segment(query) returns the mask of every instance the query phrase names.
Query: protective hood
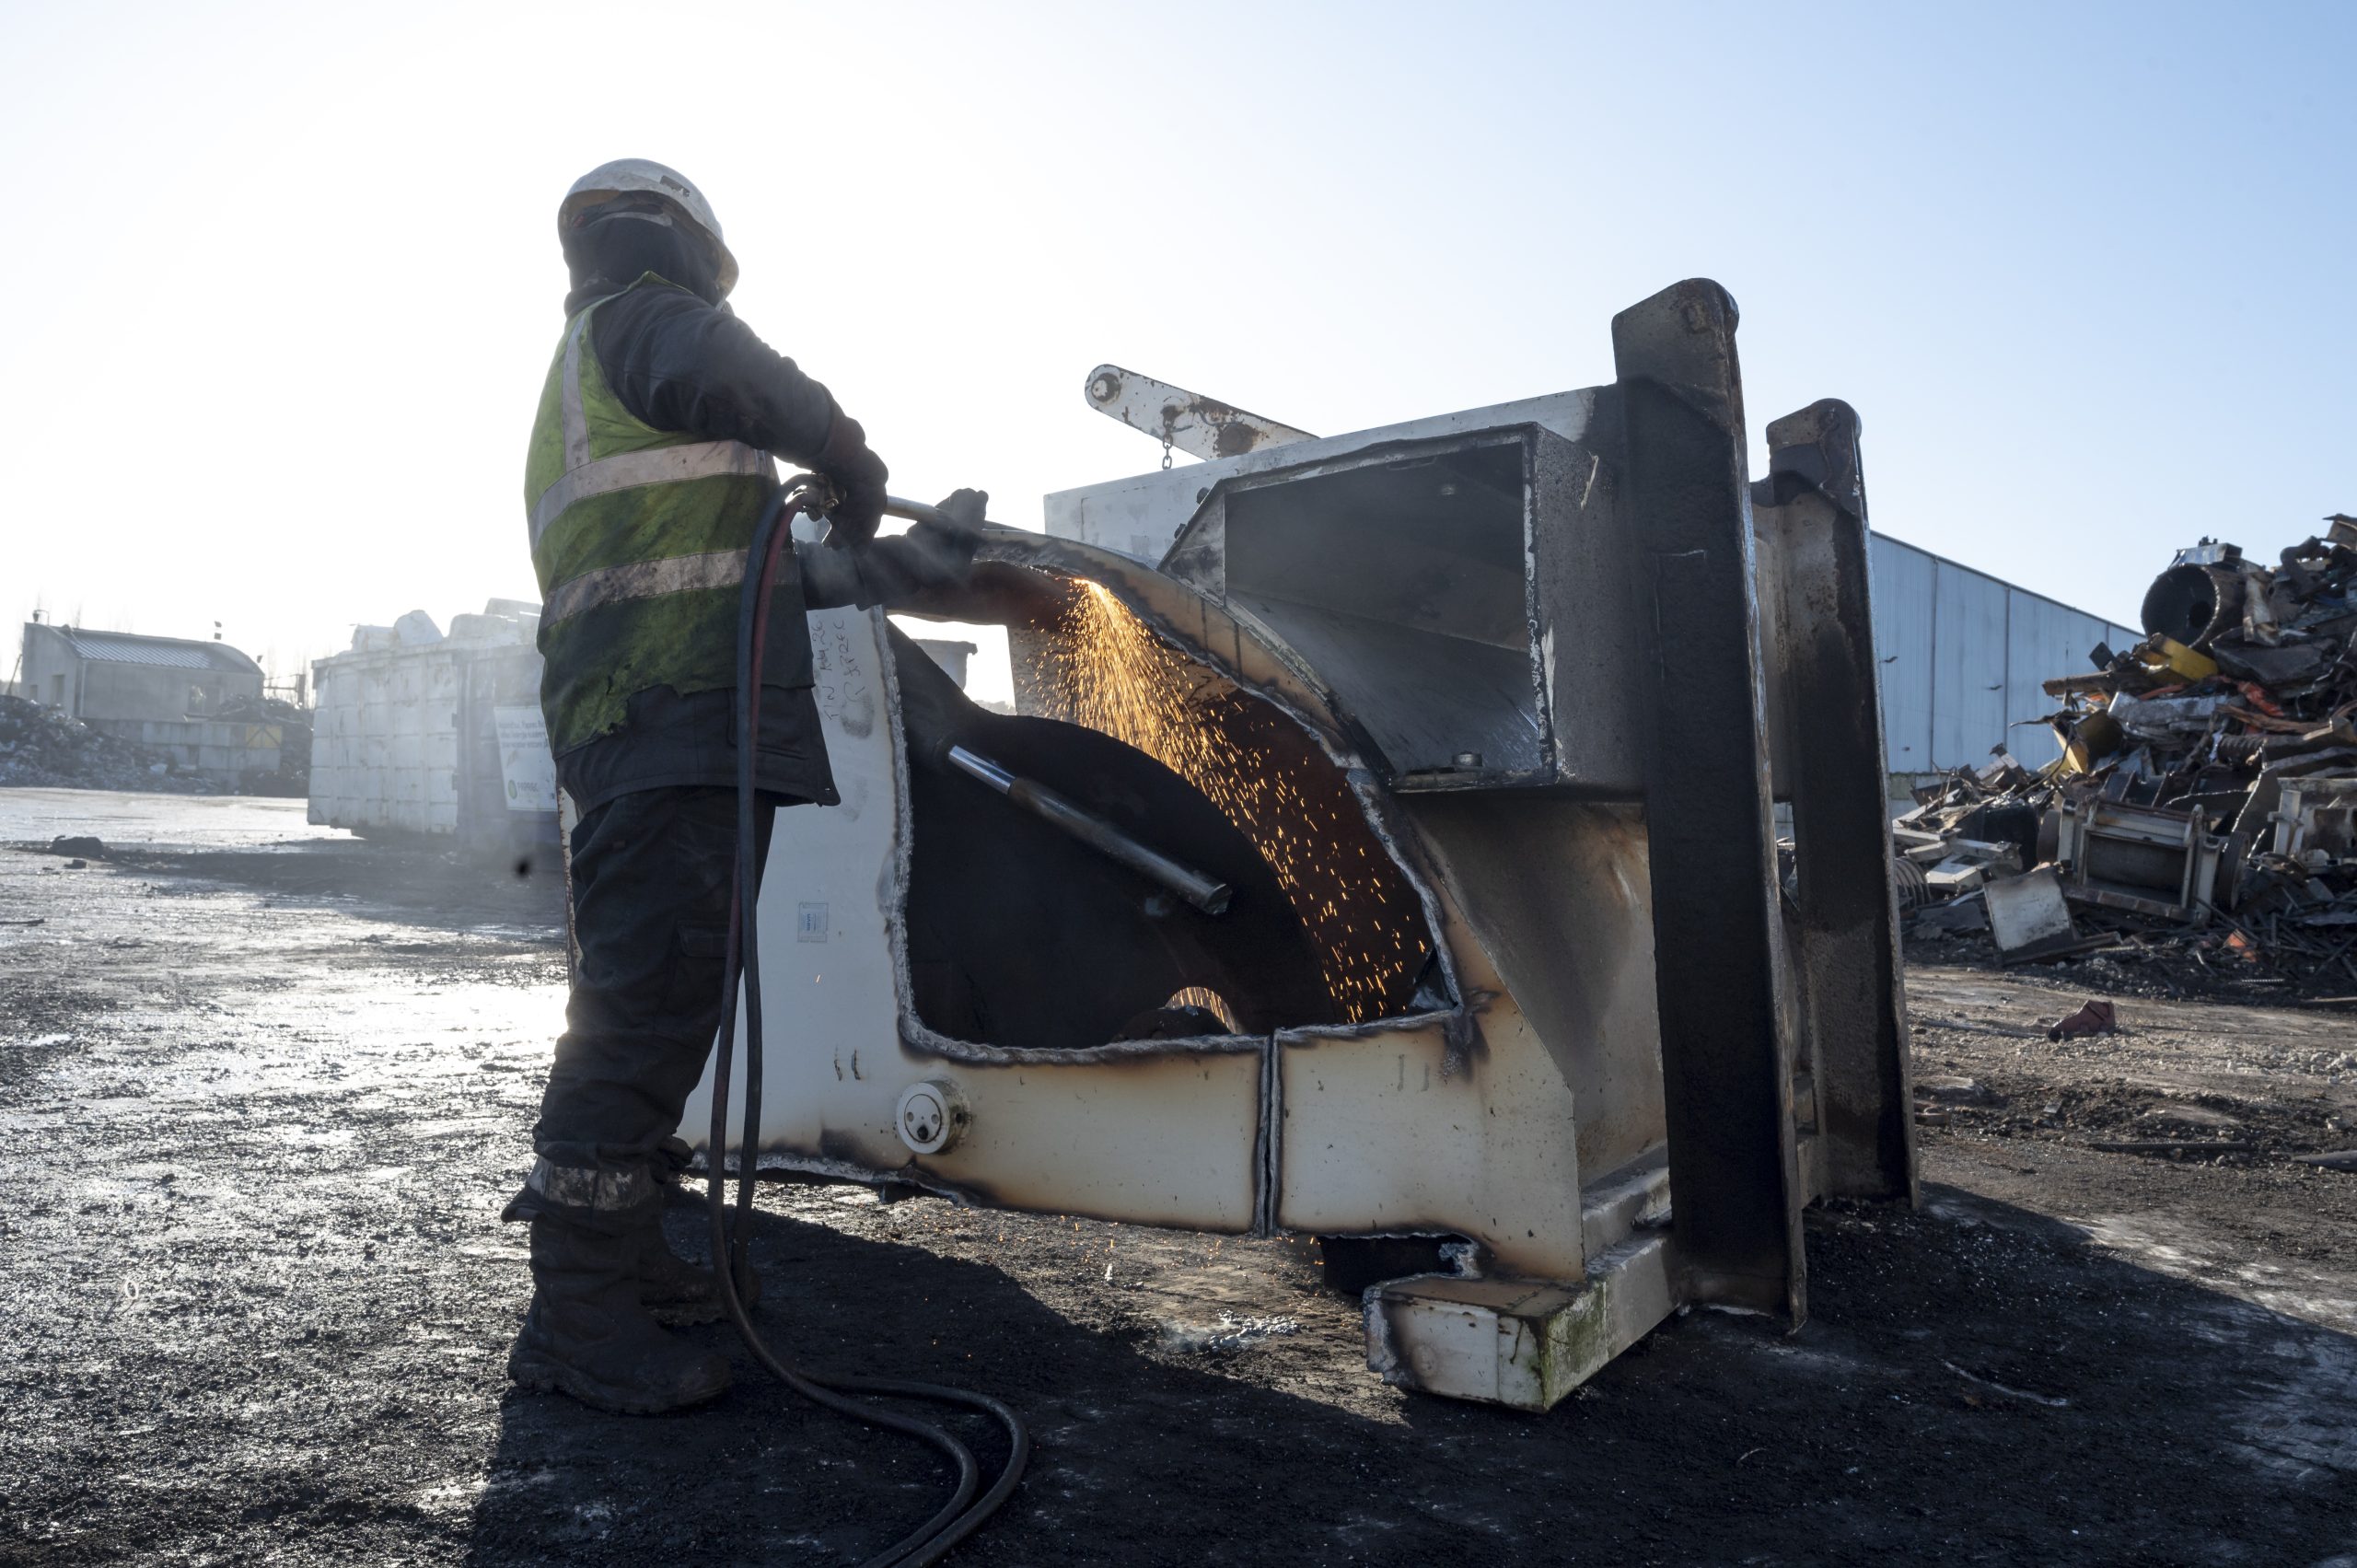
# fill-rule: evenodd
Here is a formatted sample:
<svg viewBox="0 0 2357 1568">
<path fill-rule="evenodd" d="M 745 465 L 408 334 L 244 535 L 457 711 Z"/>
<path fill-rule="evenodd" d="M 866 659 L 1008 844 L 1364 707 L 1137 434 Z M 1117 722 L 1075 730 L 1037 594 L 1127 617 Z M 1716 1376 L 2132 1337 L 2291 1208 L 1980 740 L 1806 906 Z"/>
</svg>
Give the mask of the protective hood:
<svg viewBox="0 0 2357 1568">
<path fill-rule="evenodd" d="M 722 298 L 712 264 L 702 247 L 678 229 L 649 215 L 631 213 L 598 217 L 568 235 L 564 247 L 572 285 L 563 308 L 568 317 L 593 299 L 621 291 L 650 272 L 697 295 L 710 304 L 719 307 Z"/>
</svg>

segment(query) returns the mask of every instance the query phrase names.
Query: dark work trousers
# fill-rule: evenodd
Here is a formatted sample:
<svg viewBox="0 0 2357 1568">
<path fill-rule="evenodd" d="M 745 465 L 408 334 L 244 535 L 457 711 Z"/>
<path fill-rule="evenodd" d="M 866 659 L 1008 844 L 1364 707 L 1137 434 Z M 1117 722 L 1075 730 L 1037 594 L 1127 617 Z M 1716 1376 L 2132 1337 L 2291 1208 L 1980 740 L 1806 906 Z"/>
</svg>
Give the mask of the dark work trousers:
<svg viewBox="0 0 2357 1568">
<path fill-rule="evenodd" d="M 660 1184 L 671 1174 L 661 1151 L 677 1128 L 685 1101 L 702 1075 L 719 1027 L 737 839 L 737 792 L 720 787 L 668 787 L 624 793 L 585 815 L 571 834 L 571 893 L 578 963 L 534 1136 L 537 1157 L 525 1188 L 506 1212 L 510 1219 L 547 1217 L 610 1235 L 642 1223 L 659 1202 Z M 757 867 L 765 860 L 776 807 L 765 800 L 755 808 Z"/>
</svg>

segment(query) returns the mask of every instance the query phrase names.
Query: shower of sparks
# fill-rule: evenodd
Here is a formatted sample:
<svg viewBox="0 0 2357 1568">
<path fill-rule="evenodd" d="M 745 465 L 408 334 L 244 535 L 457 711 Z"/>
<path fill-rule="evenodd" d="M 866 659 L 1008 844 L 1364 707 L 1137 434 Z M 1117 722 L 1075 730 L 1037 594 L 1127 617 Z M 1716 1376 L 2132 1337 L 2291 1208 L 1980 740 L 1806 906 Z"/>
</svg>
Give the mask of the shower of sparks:
<svg viewBox="0 0 2357 1568">
<path fill-rule="evenodd" d="M 1236 1033 L 1241 1026 L 1232 1006 L 1215 991 L 1206 987 L 1190 987 L 1179 988 L 1165 1005 L 1169 1008 L 1198 1007 L 1213 1014 L 1227 1032 Z"/>
<path fill-rule="evenodd" d="M 1411 891 L 1387 854 L 1367 848 L 1375 841 L 1340 774 L 1283 718 L 1164 643 L 1111 592 L 1096 582 L 1081 581 L 1038 667 L 1026 672 L 1026 695 L 1036 711 L 1106 733 L 1152 756 L 1206 796 L 1256 847 L 1270 865 L 1318 952 L 1326 986 L 1349 1023 L 1364 1022 L 1395 1010 L 1402 982 L 1419 970 L 1427 955 Z M 1295 744 L 1277 744 L 1288 730 Z"/>
</svg>

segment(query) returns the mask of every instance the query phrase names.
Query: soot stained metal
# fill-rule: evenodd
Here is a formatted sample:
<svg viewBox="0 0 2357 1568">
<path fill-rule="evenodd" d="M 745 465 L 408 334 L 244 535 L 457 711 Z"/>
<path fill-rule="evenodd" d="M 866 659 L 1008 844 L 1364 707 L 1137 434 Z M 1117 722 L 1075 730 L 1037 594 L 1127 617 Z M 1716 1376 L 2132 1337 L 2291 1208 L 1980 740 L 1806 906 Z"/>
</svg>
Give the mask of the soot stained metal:
<svg viewBox="0 0 2357 1568">
<path fill-rule="evenodd" d="M 1335 1260 L 1425 1257 L 1364 1295 L 1371 1366 L 1397 1384 L 1541 1409 L 1688 1302 L 1805 1315 L 1802 1206 L 1829 1193 L 1912 1202 L 1915 1172 L 1865 573 L 1865 507 L 1854 413 L 1829 401 L 1770 425 L 1771 476 L 1749 485 L 1732 299 L 1694 280 L 1620 314 L 1614 384 L 1325 439 L 1154 382 L 1153 397 L 1231 416 L 1196 426 L 1207 462 L 1049 497 L 1049 533 L 993 532 L 970 585 L 906 610 L 1008 628 L 1019 712 L 981 710 L 878 612 L 815 611 L 814 632 L 879 679 L 890 724 L 826 722 L 842 807 L 782 816 L 761 897 L 771 1017 L 760 1162 L 819 1179 L 900 1184 L 965 1202 L 1225 1232 L 1313 1234 Z M 1798 892 L 1780 890 L 1770 813 L 1794 807 Z M 1088 401 L 1119 418 L 1144 378 L 1101 366 Z M 1068 810 L 1027 808 L 1012 780 Z"/>
</svg>

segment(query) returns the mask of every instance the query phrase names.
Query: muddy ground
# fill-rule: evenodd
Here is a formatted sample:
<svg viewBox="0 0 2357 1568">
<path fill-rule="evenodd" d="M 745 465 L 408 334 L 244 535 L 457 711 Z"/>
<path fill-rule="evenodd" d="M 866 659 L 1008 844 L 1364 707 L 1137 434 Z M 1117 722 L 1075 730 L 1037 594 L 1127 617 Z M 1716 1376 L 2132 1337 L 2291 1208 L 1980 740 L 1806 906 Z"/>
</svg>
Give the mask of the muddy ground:
<svg viewBox="0 0 2357 1568">
<path fill-rule="evenodd" d="M 1812 1321 L 1799 1333 L 1708 1310 L 1674 1319 L 1544 1419 L 1403 1396 L 1366 1374 L 1354 1305 L 1326 1293 L 1307 1243 L 1231 1241 L 810 1189 L 770 1189 L 756 1239 L 770 1330 L 819 1367 L 888 1366 L 988 1387 L 1028 1415 L 1039 1444 L 1030 1476 L 1004 1516 L 955 1560 L 985 1563 L 2357 1563 L 2357 1176 L 2293 1164 L 2287 1154 L 2357 1144 L 2357 1020 L 2347 1014 L 2123 997 L 2120 1036 L 2050 1045 L 2039 1026 L 2084 999 L 2030 976 L 1919 966 L 1909 978 L 1926 1105 L 1924 1209 L 1811 1214 Z M 553 880 L 321 835 L 292 803 L 0 790 L 0 842 L 96 832 L 113 855 L 75 869 L 52 854 L 0 849 L 0 1562 L 848 1563 L 928 1511 L 944 1477 L 930 1456 L 782 1398 L 720 1329 L 695 1330 L 737 1356 L 739 1387 L 709 1410 L 658 1421 L 618 1419 L 505 1388 L 502 1362 L 526 1292 L 518 1232 L 495 1217 L 527 1161 L 526 1131 L 562 993 Z M 2255 1144 L 2258 1154 L 2188 1161 L 2094 1152 L 2089 1143 L 2191 1137 Z M 701 1217 L 683 1206 L 670 1223 L 692 1245 Z"/>
</svg>

